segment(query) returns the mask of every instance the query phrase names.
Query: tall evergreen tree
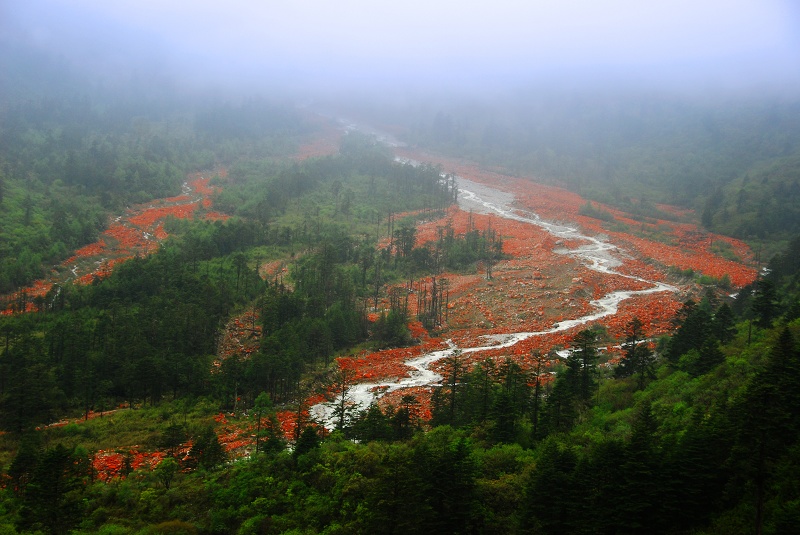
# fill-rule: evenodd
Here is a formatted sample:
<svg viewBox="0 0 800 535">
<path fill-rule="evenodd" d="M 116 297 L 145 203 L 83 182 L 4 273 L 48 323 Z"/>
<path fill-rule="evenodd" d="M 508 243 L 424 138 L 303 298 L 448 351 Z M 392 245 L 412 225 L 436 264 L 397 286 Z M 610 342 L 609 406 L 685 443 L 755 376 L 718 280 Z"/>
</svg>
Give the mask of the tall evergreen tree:
<svg viewBox="0 0 800 535">
<path fill-rule="evenodd" d="M 351 368 L 341 366 L 334 372 L 332 389 L 335 394 L 335 403 L 333 411 L 333 416 L 335 420 L 337 429 L 343 432 L 347 430 L 356 416 L 356 407 L 349 393 L 354 383 L 355 374 L 355 370 Z"/>
<path fill-rule="evenodd" d="M 573 339 L 572 343 L 574 347 L 572 353 L 579 359 L 580 367 L 579 378 L 580 376 L 579 397 L 584 403 L 588 403 L 597 387 L 596 379 L 597 373 L 597 363 L 598 355 L 596 347 L 597 341 L 597 331 L 586 329 L 579 332 Z"/>
<path fill-rule="evenodd" d="M 277 452 L 282 451 L 285 447 L 285 440 L 273 406 L 268 394 L 265 392 L 261 392 L 254 402 L 254 410 L 256 421 L 256 454 L 261 451 L 270 452 Z"/>
<path fill-rule="evenodd" d="M 717 309 L 713 316 L 711 330 L 713 334 L 719 342 L 724 344 L 732 341 L 735 335 L 735 327 L 736 321 L 732 310 L 727 303 L 722 303 Z"/>
<path fill-rule="evenodd" d="M 461 408 L 458 400 L 462 399 L 460 390 L 464 386 L 462 382 L 465 374 L 461 350 L 455 349 L 444 359 L 446 374 L 442 386 L 436 389 L 435 396 L 432 400 L 432 424 L 437 425 L 459 425 L 459 412 Z"/>
<path fill-rule="evenodd" d="M 208 425 L 194 438 L 193 444 L 188 456 L 189 460 L 187 464 L 191 467 L 201 467 L 207 470 L 212 470 L 218 467 L 227 461 L 227 454 L 222 446 L 212 424 Z"/>
<path fill-rule="evenodd" d="M 767 277 L 762 277 L 757 282 L 752 304 L 752 308 L 758 327 L 767 328 L 771 326 L 773 321 L 778 315 L 778 299 L 776 291 L 775 284 L 771 278 Z"/>
<path fill-rule="evenodd" d="M 615 376 L 619 378 L 631 377 L 635 375 L 637 379 L 637 387 L 640 389 L 644 388 L 646 381 L 655 377 L 654 367 L 655 365 L 655 355 L 648 343 L 644 338 L 641 321 L 636 317 L 627 326 L 628 330 L 623 348 L 624 353 L 620 363 L 615 370 Z"/>
<path fill-rule="evenodd" d="M 685 306 L 686 310 L 677 330 L 670 340 L 665 356 L 673 366 L 679 366 L 679 358 L 693 349 L 699 350 L 705 342 L 712 330 L 712 318 L 704 308 L 694 305 L 690 307 Z M 719 326 L 721 330 L 720 335 L 724 336 L 725 327 L 721 324 Z"/>
<path fill-rule="evenodd" d="M 580 379 L 580 360 L 571 354 L 568 360 L 566 368 L 558 373 L 551 392 L 547 397 L 544 413 L 546 432 L 562 432 L 569 431 L 577 420 L 580 411 L 584 406 L 579 397 Z"/>
<path fill-rule="evenodd" d="M 375 485 L 367 489 L 365 507 L 361 508 L 366 532 L 371 533 L 423 535 L 430 532 L 429 527 L 433 522 L 434 510 L 429 502 L 430 484 L 437 485 L 420 470 L 415 450 L 409 445 L 404 443 L 395 443 L 387 446 L 381 465 L 381 472 L 376 479 Z"/>
<path fill-rule="evenodd" d="M 719 343 L 712 337 L 709 337 L 701 347 L 698 353 L 698 357 L 691 368 L 687 370 L 690 374 L 697 376 L 702 375 L 710 371 L 726 359 L 719 347 Z"/>
</svg>

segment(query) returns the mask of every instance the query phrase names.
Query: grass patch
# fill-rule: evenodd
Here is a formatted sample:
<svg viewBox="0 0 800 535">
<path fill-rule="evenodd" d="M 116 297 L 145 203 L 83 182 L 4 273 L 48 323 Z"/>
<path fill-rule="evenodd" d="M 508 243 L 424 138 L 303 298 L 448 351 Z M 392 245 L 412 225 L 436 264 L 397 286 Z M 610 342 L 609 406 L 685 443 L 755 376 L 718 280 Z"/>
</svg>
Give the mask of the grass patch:
<svg viewBox="0 0 800 535">
<path fill-rule="evenodd" d="M 603 225 L 604 230 L 609 232 L 626 233 L 631 233 L 631 229 L 629 225 L 618 221 L 613 221 Z"/>
<path fill-rule="evenodd" d="M 604 209 L 600 207 L 596 206 L 589 200 L 585 205 L 581 206 L 579 210 L 579 214 L 582 215 L 609 222 L 615 221 L 614 217 L 611 213 Z"/>
<path fill-rule="evenodd" d="M 725 259 L 736 262 L 743 262 L 735 253 L 733 248 L 729 242 L 722 240 L 717 240 L 711 243 L 711 252 Z"/>
</svg>

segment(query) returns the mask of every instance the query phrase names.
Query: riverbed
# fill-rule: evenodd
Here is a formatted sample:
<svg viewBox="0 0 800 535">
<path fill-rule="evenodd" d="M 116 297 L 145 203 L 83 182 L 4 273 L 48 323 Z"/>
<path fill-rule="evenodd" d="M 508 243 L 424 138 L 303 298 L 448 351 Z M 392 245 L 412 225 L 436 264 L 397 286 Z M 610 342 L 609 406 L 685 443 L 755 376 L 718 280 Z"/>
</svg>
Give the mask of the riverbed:
<svg viewBox="0 0 800 535">
<path fill-rule="evenodd" d="M 488 214 L 540 227 L 564 243 L 581 244 L 572 248 L 563 246 L 553 252 L 571 256 L 593 271 L 608 275 L 620 276 L 648 284 L 647 288 L 640 290 L 626 290 L 614 291 L 590 302 L 592 312 L 581 316 L 560 321 L 548 329 L 529 332 L 520 332 L 482 336 L 480 344 L 460 347 L 451 340 L 447 340 L 447 348 L 434 351 L 409 359 L 405 363 L 411 370 L 407 376 L 391 380 L 358 383 L 350 387 L 346 395 L 355 412 L 366 409 L 371 404 L 387 394 L 402 389 L 439 384 L 443 377 L 431 369 L 432 365 L 458 351 L 464 354 L 510 347 L 530 338 L 573 329 L 617 313 L 618 307 L 621 302 L 634 296 L 663 292 L 678 292 L 677 288 L 659 281 L 653 281 L 615 271 L 621 265 L 624 252 L 601 236 L 590 236 L 582 233 L 576 226 L 544 220 L 537 214 L 514 205 L 516 200 L 512 193 L 458 176 L 457 181 L 459 190 L 458 203 L 462 210 Z M 328 402 L 311 406 L 310 413 L 314 419 L 329 428 L 334 427 L 334 403 Z"/>
</svg>

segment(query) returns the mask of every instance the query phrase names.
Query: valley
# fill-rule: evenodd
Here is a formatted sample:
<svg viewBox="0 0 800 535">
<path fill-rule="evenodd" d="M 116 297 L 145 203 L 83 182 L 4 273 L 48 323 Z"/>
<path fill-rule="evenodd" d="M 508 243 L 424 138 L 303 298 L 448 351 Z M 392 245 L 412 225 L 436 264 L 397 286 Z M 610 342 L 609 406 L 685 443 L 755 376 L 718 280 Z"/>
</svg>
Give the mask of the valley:
<svg viewBox="0 0 800 535">
<path fill-rule="evenodd" d="M 796 17 L 789 2 L 684 3 L 579 2 L 404 3 L 354 2 L 121 2 L 30 0 L 0 6 L 0 535 L 794 535 L 800 525 L 800 75 Z"/>
<path fill-rule="evenodd" d="M 732 276 L 738 286 L 753 282 L 757 273 L 748 247 L 740 241 L 702 232 L 691 222 L 658 221 L 634 222 L 617 210 L 613 221 L 656 228 L 677 237 L 678 246 L 661 244 L 623 232 L 610 232 L 595 221 L 578 213 L 586 201 L 571 193 L 525 179 L 514 178 L 456 161 L 413 152 L 396 141 L 389 143 L 402 161 L 434 161 L 445 169 L 456 169 L 465 174 L 456 176 L 459 189 L 458 206 L 443 220 L 421 223 L 417 239 L 433 236 L 435 228 L 458 221 L 479 229 L 495 228 L 504 239 L 504 249 L 512 258 L 494 265 L 490 276 L 478 273 L 466 281 L 464 276 L 441 274 L 438 282 L 447 284 L 449 296 L 447 325 L 440 335 L 405 353 L 405 361 L 399 364 L 397 352 L 391 351 L 358 359 L 353 363 L 340 358 L 340 366 L 353 369 L 355 382 L 345 393 L 354 412 L 363 411 L 385 397 L 396 405 L 403 394 L 416 396 L 422 405 L 421 414 L 430 414 L 430 389 L 442 383 L 441 360 L 458 353 L 468 368 L 484 360 L 511 358 L 526 371 L 531 372 L 533 350 L 548 354 L 570 346 L 570 341 L 580 329 L 599 324 L 608 332 L 611 350 L 606 352 L 607 360 L 618 360 L 627 325 L 636 317 L 644 323 L 646 335 L 654 339 L 671 331 L 671 321 L 684 300 L 703 291 L 687 280 L 669 284 L 669 267 L 683 269 L 695 266 L 700 273 L 718 277 Z M 733 262 L 712 254 L 708 245 L 717 239 L 728 243 L 752 264 Z M 329 428 L 334 428 L 336 401 L 312 406 L 311 415 Z M 699 246 L 680 247 L 682 235 L 701 235 Z M 553 219 L 544 219 L 533 210 L 541 210 Z M 583 234 L 579 227 L 597 234 L 593 236 Z M 349 129 L 359 129 L 352 123 L 346 123 Z M 394 139 L 388 135 L 381 135 L 378 139 Z"/>
</svg>

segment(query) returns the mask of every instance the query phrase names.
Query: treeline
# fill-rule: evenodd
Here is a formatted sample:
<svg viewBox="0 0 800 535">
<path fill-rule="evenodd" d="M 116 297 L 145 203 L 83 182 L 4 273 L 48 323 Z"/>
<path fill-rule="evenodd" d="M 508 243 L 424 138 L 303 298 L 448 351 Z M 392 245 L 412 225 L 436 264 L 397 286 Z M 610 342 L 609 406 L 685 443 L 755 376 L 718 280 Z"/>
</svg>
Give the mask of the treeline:
<svg viewBox="0 0 800 535">
<path fill-rule="evenodd" d="M 226 188 L 215 200 L 215 205 L 225 212 L 265 221 L 286 214 L 287 210 L 305 219 L 301 232 L 308 234 L 320 232 L 320 218 L 342 215 L 351 219 L 378 225 L 390 214 L 403 211 L 421 209 L 434 211 L 443 209 L 455 201 L 458 192 L 454 182 L 442 179 L 440 168 L 428 165 L 414 166 L 393 161 L 390 153 L 374 143 L 372 139 L 357 133 L 349 133 L 343 140 L 339 155 L 319 158 L 293 166 L 277 164 L 271 159 L 246 161 L 235 164 L 229 172 L 230 179 L 236 187 Z M 301 202 L 292 201 L 304 196 Z M 304 195 L 314 191 L 314 195 Z M 327 207 L 323 213 L 321 206 Z"/>
<path fill-rule="evenodd" d="M 476 228 L 472 220 L 469 220 L 466 231 L 462 235 L 457 235 L 450 219 L 436 229 L 436 240 L 416 245 L 416 217 L 411 221 L 403 221 L 392 233 L 392 240 L 385 250 L 387 260 L 391 260 L 396 268 L 410 274 L 437 274 L 447 271 L 460 271 L 482 265 L 490 278 L 493 265 L 506 257 L 502 251 L 503 239 L 494 228 L 488 227 L 482 231 Z M 394 227 L 393 220 L 389 223 Z"/>
</svg>

